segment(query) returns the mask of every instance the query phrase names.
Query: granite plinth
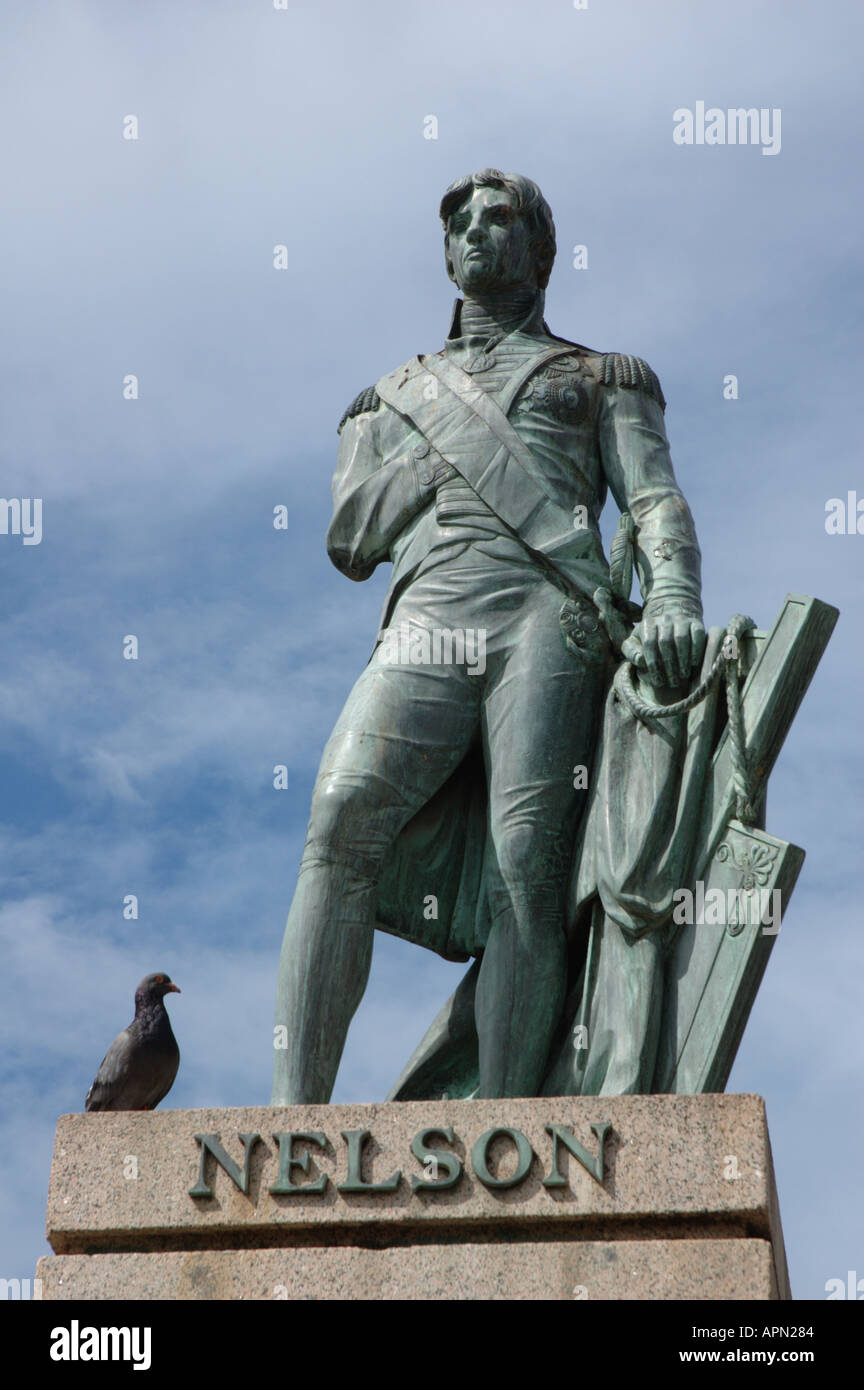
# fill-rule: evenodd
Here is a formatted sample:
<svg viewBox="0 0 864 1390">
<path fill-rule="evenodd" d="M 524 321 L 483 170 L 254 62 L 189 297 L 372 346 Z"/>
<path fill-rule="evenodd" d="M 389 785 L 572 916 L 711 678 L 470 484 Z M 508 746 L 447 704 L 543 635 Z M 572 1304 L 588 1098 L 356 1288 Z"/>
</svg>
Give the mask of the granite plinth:
<svg viewBox="0 0 864 1390">
<path fill-rule="evenodd" d="M 58 1125 L 48 1204 L 48 1237 L 57 1256 L 39 1262 L 44 1298 L 683 1298 L 783 1298 L 789 1292 L 764 1105 L 760 1097 L 717 1094 L 449 1101 L 62 1116 Z"/>
<path fill-rule="evenodd" d="M 778 1297 L 770 1242 L 756 1239 L 698 1240 L 647 1240 L 439 1244 L 379 1249 L 347 1247 L 113 1254 L 47 1257 L 39 1265 L 44 1300 L 149 1300 L 515 1300 L 770 1300 Z"/>
</svg>

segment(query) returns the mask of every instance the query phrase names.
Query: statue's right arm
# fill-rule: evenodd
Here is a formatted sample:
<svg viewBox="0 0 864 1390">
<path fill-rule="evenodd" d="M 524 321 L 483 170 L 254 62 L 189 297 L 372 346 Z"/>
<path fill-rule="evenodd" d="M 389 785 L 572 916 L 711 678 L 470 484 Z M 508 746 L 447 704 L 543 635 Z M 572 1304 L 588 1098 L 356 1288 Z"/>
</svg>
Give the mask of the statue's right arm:
<svg viewBox="0 0 864 1390">
<path fill-rule="evenodd" d="M 361 581 L 369 577 L 380 562 L 389 558 L 391 546 L 401 532 L 433 498 L 435 484 L 421 484 L 414 455 L 407 440 L 404 452 L 385 463 L 380 436 L 387 406 L 346 419 L 341 431 L 337 467 L 332 484 L 334 512 L 327 534 L 327 551 L 334 565 L 350 579 Z"/>
</svg>

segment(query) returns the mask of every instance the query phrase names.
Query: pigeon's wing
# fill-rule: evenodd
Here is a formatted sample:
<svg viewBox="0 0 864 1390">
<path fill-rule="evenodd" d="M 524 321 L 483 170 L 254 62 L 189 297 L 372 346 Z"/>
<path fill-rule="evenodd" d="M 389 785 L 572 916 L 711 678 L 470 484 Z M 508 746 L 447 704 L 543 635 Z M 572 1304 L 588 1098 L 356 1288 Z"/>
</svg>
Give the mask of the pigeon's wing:
<svg viewBox="0 0 864 1390">
<path fill-rule="evenodd" d="M 123 1103 L 123 1086 L 128 1077 L 131 1057 L 133 1049 L 133 1041 L 127 1028 L 117 1035 L 105 1056 L 85 1100 L 85 1110 L 89 1112 L 96 1111 L 128 1108 Z"/>
<path fill-rule="evenodd" d="M 166 1057 L 163 1061 L 160 1075 L 157 1083 L 154 1079 L 154 1086 L 142 1108 L 149 1109 L 155 1109 L 168 1093 L 173 1085 L 180 1064 L 179 1047 L 172 1058 Z"/>
</svg>

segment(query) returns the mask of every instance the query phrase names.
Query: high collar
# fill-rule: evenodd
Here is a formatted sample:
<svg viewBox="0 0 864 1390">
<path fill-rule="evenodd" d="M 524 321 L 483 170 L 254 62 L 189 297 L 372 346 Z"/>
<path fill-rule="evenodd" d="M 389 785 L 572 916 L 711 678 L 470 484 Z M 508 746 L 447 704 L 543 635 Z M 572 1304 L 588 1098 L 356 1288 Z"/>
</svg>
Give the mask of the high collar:
<svg viewBox="0 0 864 1390">
<path fill-rule="evenodd" d="M 551 336 L 544 320 L 545 294 L 543 290 L 538 290 L 533 304 L 529 312 L 523 321 L 510 331 L 528 334 L 534 336 L 545 334 Z M 447 335 L 447 342 L 460 339 L 462 335 L 461 320 L 461 312 L 464 301 L 461 297 L 457 297 L 454 302 L 449 331 Z"/>
</svg>

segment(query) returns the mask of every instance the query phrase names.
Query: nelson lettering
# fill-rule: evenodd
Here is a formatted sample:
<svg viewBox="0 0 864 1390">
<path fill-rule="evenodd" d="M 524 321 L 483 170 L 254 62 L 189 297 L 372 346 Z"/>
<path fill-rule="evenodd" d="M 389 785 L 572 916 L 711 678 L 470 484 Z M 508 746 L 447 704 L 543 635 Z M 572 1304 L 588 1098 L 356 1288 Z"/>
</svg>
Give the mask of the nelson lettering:
<svg viewBox="0 0 864 1390">
<path fill-rule="evenodd" d="M 322 1131 L 281 1131 L 274 1133 L 276 1172 L 267 1192 L 274 1197 L 314 1197 L 323 1194 L 331 1184 L 342 1194 L 392 1194 L 405 1182 L 413 1193 L 443 1191 L 459 1186 L 467 1168 L 489 1190 L 517 1188 L 539 1164 L 546 1167 L 540 1184 L 547 1189 L 566 1188 L 568 1155 L 601 1186 L 604 1180 L 606 1141 L 612 1125 L 603 1121 L 590 1126 L 598 1144 L 594 1155 L 577 1139 L 570 1126 L 551 1122 L 544 1127 L 550 1143 L 542 1156 L 536 1152 L 522 1130 L 507 1126 L 494 1127 L 464 1145 L 465 1161 L 454 1151 L 459 1140 L 449 1125 L 422 1128 L 410 1141 L 409 1154 L 419 1168 L 404 1174 L 401 1168 L 388 1172 L 386 1161 L 377 1154 L 373 1133 L 365 1129 L 340 1131 L 341 1142 L 332 1143 Z M 266 1142 L 259 1133 L 247 1132 L 236 1136 L 243 1154 L 238 1158 L 227 1151 L 217 1134 L 194 1134 L 200 1152 L 197 1180 L 188 1193 L 194 1198 L 213 1198 L 217 1169 L 221 1170 L 239 1191 L 248 1195 L 252 1154 L 257 1145 Z M 336 1172 L 332 1175 L 319 1171 L 313 1175 L 313 1162 L 327 1155 L 336 1157 Z"/>
</svg>

